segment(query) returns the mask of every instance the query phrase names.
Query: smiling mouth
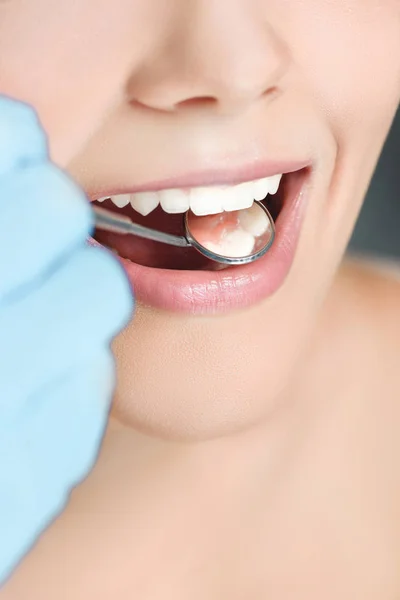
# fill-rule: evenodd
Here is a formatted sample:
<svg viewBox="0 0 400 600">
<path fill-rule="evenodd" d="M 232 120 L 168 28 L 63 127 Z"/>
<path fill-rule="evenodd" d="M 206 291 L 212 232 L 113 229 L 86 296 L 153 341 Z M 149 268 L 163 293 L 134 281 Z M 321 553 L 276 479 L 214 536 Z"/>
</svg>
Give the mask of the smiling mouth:
<svg viewBox="0 0 400 600">
<path fill-rule="evenodd" d="M 93 201 L 93 205 L 101 206 L 111 212 L 129 217 L 134 222 L 149 228 L 175 235 L 184 236 L 184 213 L 190 210 L 195 214 L 201 216 L 226 212 L 233 212 L 251 207 L 255 200 L 262 202 L 268 210 L 276 223 L 288 197 L 288 192 L 293 186 L 295 180 L 304 179 L 308 171 L 306 167 L 296 171 L 271 176 L 230 186 L 214 186 L 177 189 L 168 189 L 150 192 L 128 193 L 107 196 Z M 128 261 L 147 267 L 169 270 L 214 271 L 223 268 L 220 264 L 214 262 L 201 255 L 192 247 L 180 248 L 130 235 L 122 235 L 97 229 L 94 234 L 94 239 Z"/>
</svg>

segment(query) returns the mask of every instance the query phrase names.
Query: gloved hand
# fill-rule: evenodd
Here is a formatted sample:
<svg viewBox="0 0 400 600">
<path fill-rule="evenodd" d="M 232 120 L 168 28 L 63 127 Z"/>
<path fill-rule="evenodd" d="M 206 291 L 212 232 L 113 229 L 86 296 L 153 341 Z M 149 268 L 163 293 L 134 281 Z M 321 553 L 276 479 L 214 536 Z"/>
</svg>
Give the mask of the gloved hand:
<svg viewBox="0 0 400 600">
<path fill-rule="evenodd" d="M 132 292 L 121 267 L 112 254 L 105 249 L 91 247 L 85 242 L 93 227 L 92 212 L 83 192 L 67 175 L 49 160 L 45 135 L 33 110 L 28 105 L 0 96 L 0 583 L 5 580 L 19 560 L 47 525 L 65 506 L 71 488 L 84 478 L 94 464 L 106 423 L 115 377 L 110 341 L 127 323 L 132 313 Z"/>
</svg>

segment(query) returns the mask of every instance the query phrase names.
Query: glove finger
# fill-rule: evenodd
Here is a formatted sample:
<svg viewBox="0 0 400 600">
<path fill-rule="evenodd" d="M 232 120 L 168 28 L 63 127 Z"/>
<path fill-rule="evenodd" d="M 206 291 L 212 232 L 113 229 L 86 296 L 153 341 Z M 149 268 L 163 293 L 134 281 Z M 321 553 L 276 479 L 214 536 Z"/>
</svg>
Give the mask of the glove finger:
<svg viewBox="0 0 400 600">
<path fill-rule="evenodd" d="M 64 374 L 59 380 L 54 381 L 36 395 L 29 398 L 29 408 L 20 423 L 0 437 L 0 456 L 7 457 L 0 465 L 0 528 L 2 540 L 0 547 L 0 582 L 5 579 L 34 542 L 37 537 L 64 508 L 72 488 L 86 476 L 96 460 L 107 420 L 115 379 L 113 358 L 110 351 L 104 351 L 93 357 L 76 372 Z"/>
<path fill-rule="evenodd" d="M 47 138 L 34 109 L 29 105 L 0 94 L 0 178 L 11 170 L 17 170 L 32 164 L 40 162 L 48 157 Z"/>
<path fill-rule="evenodd" d="M 132 314 L 133 300 L 131 289 L 122 268 L 111 253 L 104 249 L 83 246 L 67 263 L 30 296 L 0 312 L 0 335 L 6 336 L 10 330 L 10 340 L 0 347 L 0 409 L 4 423 L 24 408 L 24 400 L 32 391 L 41 387 L 50 379 L 69 368 L 78 365 L 94 352 L 110 343 L 112 339 L 128 322 Z"/>
<path fill-rule="evenodd" d="M 0 303 L 10 294 L 23 294 L 25 285 L 29 288 L 37 277 L 43 276 L 80 243 L 86 239 L 93 225 L 92 210 L 83 192 L 66 174 L 51 163 L 47 162 L 21 171 L 16 175 L 5 177 L 0 186 Z"/>
</svg>

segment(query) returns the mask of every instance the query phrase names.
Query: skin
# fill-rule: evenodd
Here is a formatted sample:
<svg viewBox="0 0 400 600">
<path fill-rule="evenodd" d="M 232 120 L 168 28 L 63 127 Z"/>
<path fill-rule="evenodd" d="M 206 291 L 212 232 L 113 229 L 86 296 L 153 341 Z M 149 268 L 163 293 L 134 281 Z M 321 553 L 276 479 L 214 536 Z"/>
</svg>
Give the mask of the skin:
<svg viewBox="0 0 400 600">
<path fill-rule="evenodd" d="M 91 198 L 100 197 L 104 188 L 141 185 L 213 166 L 232 169 L 258 160 L 312 156 L 316 171 L 294 264 L 281 290 L 253 308 L 212 317 L 182 316 L 138 306 L 134 320 L 114 342 L 118 381 L 109 428 L 98 463 L 90 478 L 76 490 L 64 515 L 51 527 L 2 592 L 0 598 L 60 598 L 131 598 L 135 592 L 140 599 L 226 598 L 353 598 L 394 599 L 400 595 L 399 479 L 396 475 L 399 385 L 394 357 L 399 355 L 398 306 L 400 291 L 395 275 L 341 260 L 400 98 L 400 3 L 396 0 L 214 0 L 191 2 L 184 0 L 13 0 L 0 3 L 0 91 L 34 104 L 48 133 L 52 158 L 76 179 Z"/>
</svg>

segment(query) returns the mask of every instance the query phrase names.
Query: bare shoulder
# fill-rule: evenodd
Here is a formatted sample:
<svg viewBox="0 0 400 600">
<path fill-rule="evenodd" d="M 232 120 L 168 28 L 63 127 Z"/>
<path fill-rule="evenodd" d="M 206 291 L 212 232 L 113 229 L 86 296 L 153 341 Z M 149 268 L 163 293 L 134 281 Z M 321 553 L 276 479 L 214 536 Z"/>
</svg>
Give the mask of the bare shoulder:
<svg viewBox="0 0 400 600">
<path fill-rule="evenodd" d="M 361 396 L 377 395 L 376 389 L 389 401 L 397 403 L 400 393 L 400 265 L 393 264 L 355 257 L 348 257 L 343 262 L 337 273 L 325 303 L 315 330 L 316 336 L 310 345 L 311 380 L 314 381 L 318 372 L 322 388 L 326 391 L 326 381 L 335 382 L 332 393 L 346 395 L 349 388 L 354 395 L 357 388 Z"/>
<path fill-rule="evenodd" d="M 339 277 L 346 281 L 349 291 L 353 293 L 355 297 L 362 298 L 362 304 L 368 316 L 382 326 L 390 324 L 391 328 L 400 327 L 400 261 L 368 258 L 349 257 L 343 262 L 340 272 Z"/>
<path fill-rule="evenodd" d="M 356 347 L 360 343 L 368 348 L 371 344 L 375 349 L 374 356 L 379 351 L 382 356 L 389 356 L 393 358 L 397 354 L 397 364 L 400 371 L 400 262 L 378 259 L 354 257 L 350 256 L 344 260 L 338 273 L 333 292 L 339 302 L 348 315 L 347 325 L 358 338 L 354 340 Z M 350 324 L 354 324 L 354 328 Z"/>
</svg>

